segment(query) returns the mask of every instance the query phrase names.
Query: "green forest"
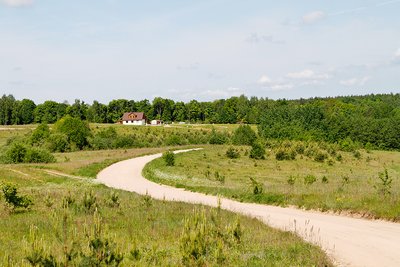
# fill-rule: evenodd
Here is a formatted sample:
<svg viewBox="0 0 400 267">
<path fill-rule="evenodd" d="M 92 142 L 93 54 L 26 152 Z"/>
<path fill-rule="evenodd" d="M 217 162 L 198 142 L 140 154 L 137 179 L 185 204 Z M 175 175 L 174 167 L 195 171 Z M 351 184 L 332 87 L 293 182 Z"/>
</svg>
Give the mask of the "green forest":
<svg viewBox="0 0 400 267">
<path fill-rule="evenodd" d="M 211 102 L 200 102 L 195 100 L 185 103 L 157 97 L 151 102 L 147 99 L 139 101 L 123 99 L 113 100 L 106 104 L 95 101 L 90 105 L 78 99 L 72 104 L 49 101 L 39 104 L 29 99 L 17 100 L 11 95 L 3 95 L 0 100 L 0 125 L 42 123 L 52 124 L 68 115 L 74 118 L 96 123 L 114 123 L 119 120 L 124 112 L 136 111 L 145 113 L 148 119 L 160 119 L 166 122 L 182 122 L 217 124 L 234 124 L 239 123 L 258 124 L 259 135 L 265 139 L 317 141 L 322 141 L 351 146 L 355 143 L 373 149 L 396 150 L 400 149 L 400 94 L 372 94 L 363 96 L 351 96 L 289 100 L 284 99 L 276 100 L 264 98 L 242 96 L 216 100 Z"/>
</svg>

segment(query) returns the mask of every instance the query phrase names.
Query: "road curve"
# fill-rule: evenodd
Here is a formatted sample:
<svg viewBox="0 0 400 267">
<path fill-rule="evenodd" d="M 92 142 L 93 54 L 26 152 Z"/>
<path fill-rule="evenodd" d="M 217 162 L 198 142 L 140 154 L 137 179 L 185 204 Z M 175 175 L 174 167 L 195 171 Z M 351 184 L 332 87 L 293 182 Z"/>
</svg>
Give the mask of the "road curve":
<svg viewBox="0 0 400 267">
<path fill-rule="evenodd" d="M 220 202 L 223 209 L 257 218 L 263 222 L 278 229 L 296 232 L 300 236 L 307 241 L 318 245 L 323 248 L 338 266 L 400 266 L 400 224 L 383 221 L 377 221 L 353 218 L 296 209 L 257 204 L 237 202 L 229 199 L 221 198 Z M 216 207 L 218 202 L 218 197 L 187 191 L 181 189 L 155 183 L 145 179 L 142 175 L 142 170 L 147 163 L 161 156 L 161 154 L 157 154 L 130 159 L 116 163 L 101 171 L 97 177 L 98 181 L 110 187 L 143 194 L 148 193 L 152 198 L 200 204 Z M 176 153 L 190 151 L 188 150 L 181 150 Z"/>
</svg>

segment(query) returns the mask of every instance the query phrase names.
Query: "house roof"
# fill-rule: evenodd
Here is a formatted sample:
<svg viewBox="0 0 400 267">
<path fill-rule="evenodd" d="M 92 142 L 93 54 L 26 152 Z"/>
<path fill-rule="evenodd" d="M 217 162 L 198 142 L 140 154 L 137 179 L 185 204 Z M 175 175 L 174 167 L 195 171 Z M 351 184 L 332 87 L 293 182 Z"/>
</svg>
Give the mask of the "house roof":
<svg viewBox="0 0 400 267">
<path fill-rule="evenodd" d="M 146 117 L 143 112 L 126 112 L 128 113 L 124 113 L 122 117 L 122 121 L 133 121 L 146 119 Z"/>
</svg>

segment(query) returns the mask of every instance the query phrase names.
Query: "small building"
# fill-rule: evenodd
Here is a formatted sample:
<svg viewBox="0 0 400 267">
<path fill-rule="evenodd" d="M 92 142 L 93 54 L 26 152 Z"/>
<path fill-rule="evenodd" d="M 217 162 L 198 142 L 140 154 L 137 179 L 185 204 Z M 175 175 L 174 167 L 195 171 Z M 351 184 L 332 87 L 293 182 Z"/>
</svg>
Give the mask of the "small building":
<svg viewBox="0 0 400 267">
<path fill-rule="evenodd" d="M 146 117 L 144 113 L 142 112 L 128 112 L 123 114 L 122 120 L 121 120 L 123 125 L 146 125 Z"/>
<path fill-rule="evenodd" d="M 152 120 L 151 123 L 151 125 L 162 125 L 163 123 L 163 121 L 161 120 Z"/>
</svg>

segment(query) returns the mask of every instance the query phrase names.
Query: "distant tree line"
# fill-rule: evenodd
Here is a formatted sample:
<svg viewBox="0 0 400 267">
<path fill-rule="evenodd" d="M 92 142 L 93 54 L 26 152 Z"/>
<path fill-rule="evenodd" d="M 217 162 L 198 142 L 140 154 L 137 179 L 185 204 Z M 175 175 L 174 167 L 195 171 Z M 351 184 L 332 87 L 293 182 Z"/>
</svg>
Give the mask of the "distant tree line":
<svg viewBox="0 0 400 267">
<path fill-rule="evenodd" d="M 169 122 L 187 121 L 201 123 L 247 123 L 259 125 L 259 133 L 263 138 L 306 140 L 317 140 L 332 142 L 357 142 L 363 145 L 384 149 L 400 149 L 400 94 L 379 94 L 377 95 L 353 96 L 326 98 L 316 98 L 292 100 L 274 100 L 263 98 L 241 96 L 207 102 L 200 102 L 195 100 L 185 103 L 157 97 L 151 102 L 147 99 L 139 101 L 120 99 L 104 104 L 95 101 L 90 105 L 78 99 L 72 104 L 47 101 L 41 104 L 36 104 L 30 99 L 17 100 L 11 95 L 3 95 L 0 100 L 0 125 L 40 123 L 53 123 L 67 115 L 91 122 L 100 123 L 114 123 L 119 120 L 124 112 L 144 112 L 149 119 L 159 119 Z"/>
</svg>

